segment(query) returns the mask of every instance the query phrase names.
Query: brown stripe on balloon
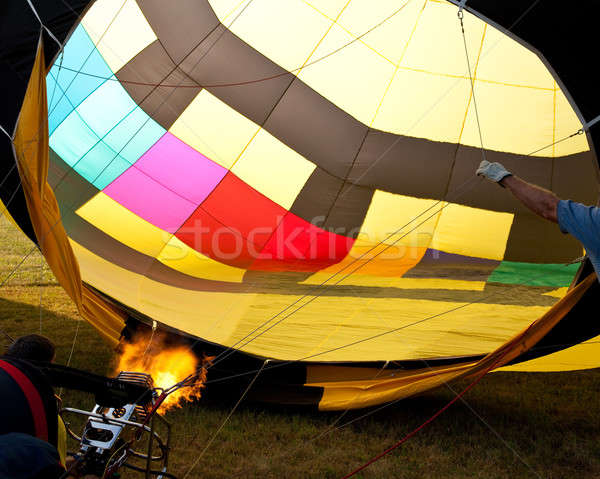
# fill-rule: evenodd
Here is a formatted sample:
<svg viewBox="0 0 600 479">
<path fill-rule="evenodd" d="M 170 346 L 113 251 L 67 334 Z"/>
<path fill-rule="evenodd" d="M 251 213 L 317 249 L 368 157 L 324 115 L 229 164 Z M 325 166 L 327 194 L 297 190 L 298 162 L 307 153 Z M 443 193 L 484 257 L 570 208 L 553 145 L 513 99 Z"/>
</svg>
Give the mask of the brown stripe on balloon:
<svg viewBox="0 0 600 479">
<path fill-rule="evenodd" d="M 116 73 L 117 78 L 121 81 L 123 86 L 135 102 L 152 118 L 165 129 L 169 129 L 201 90 L 201 87 L 196 86 L 172 61 L 159 41 L 154 41 L 139 53 Z M 168 86 L 154 86 L 161 84 Z"/>
<path fill-rule="evenodd" d="M 285 275 L 275 274 L 269 279 L 267 274 L 250 274 L 245 277 L 243 283 L 237 283 L 204 279 L 190 276 L 170 268 L 154 258 L 134 250 L 101 231 L 76 214 L 72 213 L 68 216 L 65 226 L 69 237 L 96 255 L 120 267 L 166 285 L 184 289 L 202 292 L 261 293 L 297 296 L 314 294 L 315 285 L 294 282 L 302 279 L 304 275 L 288 275 L 287 281 L 281 282 Z M 482 292 L 470 291 L 428 289 L 407 289 L 391 287 L 362 286 L 339 284 L 324 287 L 320 295 L 330 297 L 401 298 L 410 299 L 429 299 L 433 301 L 476 301 L 492 304 L 510 304 L 514 299 L 497 296 L 489 300 Z M 532 288 L 533 302 L 539 305 L 551 305 L 555 299 L 541 294 L 553 288 Z"/>
<path fill-rule="evenodd" d="M 502 263 L 499 261 L 448 253 L 433 249 L 428 249 L 419 263 L 405 274 L 404 277 L 409 278 L 450 278 L 459 280 L 476 281 L 486 281 L 490 274 Z"/>
<path fill-rule="evenodd" d="M 450 143 L 438 142 L 397 135 L 371 129 L 356 160 L 349 178 L 350 182 L 386 191 L 414 197 L 439 199 L 443 197 L 446 183 L 451 171 L 452 159 L 457 146 Z"/>
<path fill-rule="evenodd" d="M 77 209 L 84 204 L 100 191 L 81 176 L 58 155 L 55 151 L 50 148 L 49 154 L 48 183 L 52 187 L 63 216 Z"/>
<path fill-rule="evenodd" d="M 531 213 L 515 214 L 507 243 L 504 259 L 510 261 L 537 263 L 567 263 L 579 257 L 583 254 L 581 245 L 573 236 L 561 233 L 557 225 Z"/>
<path fill-rule="evenodd" d="M 350 237 L 356 238 L 370 204 L 374 190 L 367 188 L 346 183 L 320 168 L 316 168 L 306 182 L 290 209 L 292 213 L 325 230 Z"/>
<path fill-rule="evenodd" d="M 168 52 L 173 62 L 177 64 L 183 61 L 195 46 L 199 44 L 212 32 L 221 25 L 219 20 L 207 0 L 180 0 L 169 2 L 167 9 L 164 0 L 136 0 L 141 10 L 158 38 Z"/>
<path fill-rule="evenodd" d="M 263 125 L 267 118 L 295 77 L 284 69 L 261 54 L 224 27 L 220 27 L 212 33 L 182 62 L 181 67 L 192 78 L 207 89 L 212 94 L 258 125 Z M 266 79 L 262 81 L 239 85 L 234 84 L 251 81 L 256 79 Z M 224 83 L 233 84 L 225 87 L 210 86 Z"/>
</svg>

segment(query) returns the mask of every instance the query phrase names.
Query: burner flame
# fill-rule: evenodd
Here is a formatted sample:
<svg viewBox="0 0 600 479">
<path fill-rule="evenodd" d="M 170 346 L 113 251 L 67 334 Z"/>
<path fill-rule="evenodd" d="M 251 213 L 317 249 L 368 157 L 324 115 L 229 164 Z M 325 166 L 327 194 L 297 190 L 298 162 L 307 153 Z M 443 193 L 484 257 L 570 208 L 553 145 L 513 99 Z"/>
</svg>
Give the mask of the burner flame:
<svg viewBox="0 0 600 479">
<path fill-rule="evenodd" d="M 121 344 L 121 349 L 116 371 L 133 371 L 151 374 L 156 388 L 167 389 L 193 374 L 198 374 L 197 379 L 190 385 L 180 388 L 169 394 L 158 410 L 161 415 L 172 409 L 183 406 L 184 403 L 199 399 L 206 379 L 206 367 L 212 358 L 199 359 L 187 346 L 167 344 L 163 337 L 154 334 L 154 338 L 149 335 L 135 337 L 133 341 Z"/>
</svg>

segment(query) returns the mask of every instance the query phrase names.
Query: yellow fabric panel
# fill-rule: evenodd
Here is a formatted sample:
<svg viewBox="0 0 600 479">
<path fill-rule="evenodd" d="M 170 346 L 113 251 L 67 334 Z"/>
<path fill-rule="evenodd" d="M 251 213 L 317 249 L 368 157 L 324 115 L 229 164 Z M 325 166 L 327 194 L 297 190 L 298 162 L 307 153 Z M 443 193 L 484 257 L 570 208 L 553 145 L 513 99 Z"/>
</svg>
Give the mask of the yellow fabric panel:
<svg viewBox="0 0 600 479">
<path fill-rule="evenodd" d="M 457 7 L 449 3 L 437 3 L 427 2 L 403 59 L 402 66 L 415 69 L 462 77 L 467 74 L 467 66 L 463 38 L 457 15 Z M 468 51 L 472 66 L 474 67 L 480 49 L 485 23 L 465 11 L 464 19 L 465 33 Z"/>
<path fill-rule="evenodd" d="M 544 64 L 535 53 L 525 48 L 512 38 L 492 27 L 487 27 L 486 38 L 480 59 L 477 74 L 479 80 L 515 85 L 519 85 L 541 89 L 550 90 L 554 89 L 554 79 Z M 469 14 L 467 18 L 475 18 Z"/>
<path fill-rule="evenodd" d="M 211 259 L 197 252 L 174 236 L 139 217 L 102 192 L 100 192 L 77 210 L 77 214 L 118 241 L 143 254 L 157 258 L 160 262 L 177 271 L 196 277 L 220 281 L 241 282 L 245 270 L 228 266 Z"/>
<path fill-rule="evenodd" d="M 514 216 L 512 213 L 494 212 L 450 203 L 441 213 L 433 239 L 431 247 L 445 252 L 496 260 L 503 260 L 506 246 Z"/>
<path fill-rule="evenodd" d="M 10 213 L 8 209 L 0 199 L 0 217 L 5 216 L 14 226 L 20 230 L 22 230 L 21 229 L 14 219 Z"/>
<path fill-rule="evenodd" d="M 400 70 L 395 76 L 386 95 L 385 99 L 372 126 L 375 128 L 394 133 L 440 141 L 456 143 L 458 139 L 466 109 L 471 88 L 468 79 L 460 79 L 439 76 L 417 71 L 405 70 Z"/>
<path fill-rule="evenodd" d="M 63 420 L 61 416 L 58 416 L 57 419 L 58 422 L 57 427 L 57 450 L 59 455 L 60 463 L 64 466 L 66 465 L 67 449 L 67 434 L 65 425 Z"/>
<path fill-rule="evenodd" d="M 589 340 L 558 352 L 541 357 L 511 366 L 507 366 L 499 369 L 499 371 L 538 372 L 549 372 L 566 371 L 597 368 L 600 367 L 600 335 Z"/>
<path fill-rule="evenodd" d="M 553 94 L 552 90 L 531 89 L 477 82 L 475 93 L 484 146 L 489 149 L 526 154 L 552 143 L 553 123 Z M 462 143 L 469 145 L 479 146 L 479 136 L 477 122 L 473 103 L 469 111 L 462 138 Z M 542 150 L 536 156 L 548 156 L 552 155 L 552 150 Z"/>
<path fill-rule="evenodd" d="M 157 260 L 169 267 L 173 269 L 194 277 L 217 281 L 235 282 L 240 283 L 246 270 L 226 265 L 201 254 L 179 240 L 176 236 L 172 236 L 169 241 L 158 255 Z"/>
<path fill-rule="evenodd" d="M 395 69 L 394 65 L 377 54 L 360 42 L 354 42 L 323 61 L 309 65 L 298 74 L 298 78 L 320 93 L 339 107 L 363 123 L 370 124 Z M 311 57 L 311 61 L 322 57 L 353 41 L 353 37 L 337 25 L 334 25 Z"/>
<path fill-rule="evenodd" d="M 316 9 L 324 15 L 330 19 L 335 19 L 338 15 L 343 8 L 345 13 L 355 0 L 349 4 L 347 0 L 334 0 L 318 1 L 314 2 L 309 0 L 303 2 L 309 5 Z M 345 5 L 347 7 L 344 9 Z"/>
<path fill-rule="evenodd" d="M 429 368 L 406 372 L 397 372 L 394 377 L 386 376 L 380 379 L 374 375 L 373 379 L 356 379 L 350 376 L 346 381 L 318 382 L 326 378 L 328 371 L 311 371 L 311 367 L 308 368 L 308 378 L 315 378 L 316 382 L 307 382 L 307 386 L 316 386 L 325 388 L 319 406 L 319 410 L 334 410 L 367 407 L 417 394 L 460 378 L 469 378 L 475 380 L 482 375 L 509 362 L 533 346 L 556 325 L 581 297 L 595 280 L 593 273 L 539 319 L 521 332 L 476 363 L 468 363 L 445 367 Z"/>
<path fill-rule="evenodd" d="M 374 194 L 368 211 L 361 227 L 358 237 L 361 243 L 376 245 L 383 241 L 389 244 L 393 243 L 413 247 L 428 247 L 433 237 L 438 217 L 441 210 L 445 203 L 435 200 L 422 199 L 399 195 L 379 190 L 376 190 Z"/>
<path fill-rule="evenodd" d="M 264 55 L 287 70 L 293 70 L 301 66 L 330 26 L 331 22 L 302 1 L 298 0 L 263 0 L 250 4 L 241 16 L 231 25 L 230 29 L 233 33 L 249 42 Z M 269 29 L 256 28 L 256 24 L 269 24 Z M 272 40 L 279 37 L 280 41 Z"/>
<path fill-rule="evenodd" d="M 79 266 L 61 222 L 61 214 L 53 191 L 47 181 L 49 154 L 44 50 L 41 36 L 37 53 L 20 113 L 13 144 L 24 194 L 30 219 L 40 248 L 50 268 L 61 285 L 75 303 L 82 317 L 92 324 L 105 339 L 115 344 L 124 322 L 124 315 L 97 295 L 81 282 Z"/>
<path fill-rule="evenodd" d="M 302 156 L 264 130 L 261 130 L 252 141 L 231 170 L 235 174 L 248 184 L 285 209 L 289 209 L 309 177 L 316 167 L 314 163 L 308 161 Z"/>
<path fill-rule="evenodd" d="M 226 345 L 231 344 L 227 340 L 236 327 L 237 319 L 243 312 L 247 304 L 253 302 L 255 295 L 249 294 L 205 292 L 199 293 L 162 284 L 146 278 L 139 274 L 129 271 L 103 259 L 72 240 L 70 240 L 83 271 L 83 280 L 117 300 L 155 319 L 161 323 L 181 329 L 205 339 Z"/>
<path fill-rule="evenodd" d="M 483 291 L 485 286 L 486 282 L 482 281 L 475 281 L 459 280 L 440 278 L 406 278 L 394 276 L 385 277 L 371 276 L 362 273 L 361 275 L 359 270 L 341 282 L 340 284 L 356 286 L 382 286 L 410 290 L 449 290 L 472 291 Z M 339 275 L 330 280 L 329 279 L 334 272 L 329 273 L 319 272 L 314 274 L 302 283 L 304 284 L 321 284 L 326 281 L 330 284 L 340 279 L 344 272 L 349 271 L 353 269 L 349 267 Z"/>
<path fill-rule="evenodd" d="M 116 72 L 149 44 L 158 39 L 139 8 L 135 0 L 96 0 L 82 20 L 82 24 L 99 51 L 112 71 Z"/>
<path fill-rule="evenodd" d="M 567 292 L 569 288 L 567 287 L 561 287 L 546 293 L 544 293 L 544 295 L 559 298 L 561 298 L 566 295 Z"/>
<path fill-rule="evenodd" d="M 229 25 L 228 19 L 236 18 L 236 16 L 247 4 L 252 2 L 252 0 L 208 0 L 212 8 L 220 21 L 225 23 L 225 24 Z"/>
<path fill-rule="evenodd" d="M 457 142 L 476 147 L 480 145 L 462 36 L 456 6 L 450 3 L 415 0 L 409 2 L 354 0 L 345 5 L 341 2 L 313 2 L 309 0 L 273 1 L 280 21 L 265 21 L 270 2 L 262 6 L 252 4 L 231 27 L 243 40 L 285 68 L 296 69 L 302 65 L 302 53 L 307 47 L 298 45 L 299 38 L 317 38 L 318 14 L 324 21 L 335 22 L 298 76 L 319 93 L 362 122 L 384 131 L 438 141 Z M 579 121 L 561 91 L 554 92 L 554 79 L 540 58 L 518 42 L 466 11 L 464 21 L 468 53 L 474 79 L 485 148 L 526 155 L 558 138 L 577 131 Z M 557 156 L 589 150 L 586 138 L 578 136 L 554 148 Z M 291 42 L 281 42 L 283 26 L 294 22 L 293 30 L 305 28 L 303 35 L 294 36 Z M 367 34 L 363 35 L 404 5 L 401 11 Z M 313 9 L 317 16 L 310 16 L 301 4 Z M 552 155 L 552 150 L 535 153 L 540 156 Z M 326 56 L 324 60 L 311 63 Z"/>
<path fill-rule="evenodd" d="M 340 17 L 337 23 L 354 37 L 362 35 L 400 9 L 400 11 L 394 15 L 387 21 L 358 40 L 366 45 L 379 55 L 396 65 L 400 63 L 409 43 L 413 31 L 427 2 L 426 0 L 378 0 L 376 4 L 370 0 L 353 0 L 346 8 Z M 321 2 L 315 1 L 311 4 L 320 11 L 327 15 L 327 5 L 331 2 Z"/>
<path fill-rule="evenodd" d="M 169 233 L 155 226 L 141 218 L 102 192 L 101 191 L 76 211 L 78 215 L 96 227 L 120 242 L 140 252 L 155 258 L 171 237 Z"/>
<path fill-rule="evenodd" d="M 139 310 L 138 285 L 141 275 L 129 271 L 105 260 L 94 254 L 73 240 L 69 238 L 70 244 L 74 252 L 82 272 L 82 280 L 108 295 L 116 300 L 133 308 Z"/>
<path fill-rule="evenodd" d="M 257 125 L 205 90 L 202 90 L 172 126 L 169 131 L 184 142 L 215 162 L 228 169 L 233 165 L 245 147 L 259 129 Z"/>
<path fill-rule="evenodd" d="M 555 130 L 552 142 L 557 141 L 565 137 L 570 135 L 581 128 L 582 124 L 562 91 L 557 88 L 555 102 Z M 587 137 L 587 135 L 578 135 L 574 137 L 553 146 L 552 149 L 553 156 L 557 157 L 564 156 L 582 151 L 586 151 L 590 149 Z"/>
<path fill-rule="evenodd" d="M 353 409 L 367 407 L 415 395 L 437 387 L 461 377 L 474 367 L 474 363 L 469 363 L 465 365 L 427 370 L 421 370 L 398 373 L 394 378 L 379 379 L 338 382 L 324 382 L 306 383 L 307 386 L 324 387 L 324 392 L 319 404 L 319 410 L 325 411 L 330 410 Z"/>
</svg>

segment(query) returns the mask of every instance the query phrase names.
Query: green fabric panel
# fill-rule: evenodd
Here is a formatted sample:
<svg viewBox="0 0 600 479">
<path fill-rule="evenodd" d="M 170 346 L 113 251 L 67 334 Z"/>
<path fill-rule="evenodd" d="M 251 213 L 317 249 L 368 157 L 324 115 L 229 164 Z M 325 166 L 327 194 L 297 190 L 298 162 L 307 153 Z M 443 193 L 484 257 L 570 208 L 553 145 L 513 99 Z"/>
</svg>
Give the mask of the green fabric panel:
<svg viewBox="0 0 600 479">
<path fill-rule="evenodd" d="M 569 265 L 559 264 L 544 264 L 517 262 L 503 261 L 493 272 L 488 279 L 488 282 L 492 282 L 508 284 L 518 284 L 530 286 L 551 286 L 558 287 L 569 286 L 579 267 L 579 263 Z"/>
</svg>

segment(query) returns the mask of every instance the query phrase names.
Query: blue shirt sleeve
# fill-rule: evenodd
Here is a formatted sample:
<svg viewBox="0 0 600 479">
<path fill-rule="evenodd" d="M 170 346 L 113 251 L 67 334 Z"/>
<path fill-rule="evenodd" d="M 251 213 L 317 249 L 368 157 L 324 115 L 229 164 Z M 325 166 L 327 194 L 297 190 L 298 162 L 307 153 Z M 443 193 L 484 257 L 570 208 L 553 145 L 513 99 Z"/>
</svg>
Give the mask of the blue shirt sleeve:
<svg viewBox="0 0 600 479">
<path fill-rule="evenodd" d="M 562 233 L 569 233 L 581 242 L 585 249 L 597 272 L 600 274 L 600 208 L 593 206 L 588 206 L 569 200 L 562 200 L 558 202 L 557 212 L 558 224 Z"/>
</svg>

